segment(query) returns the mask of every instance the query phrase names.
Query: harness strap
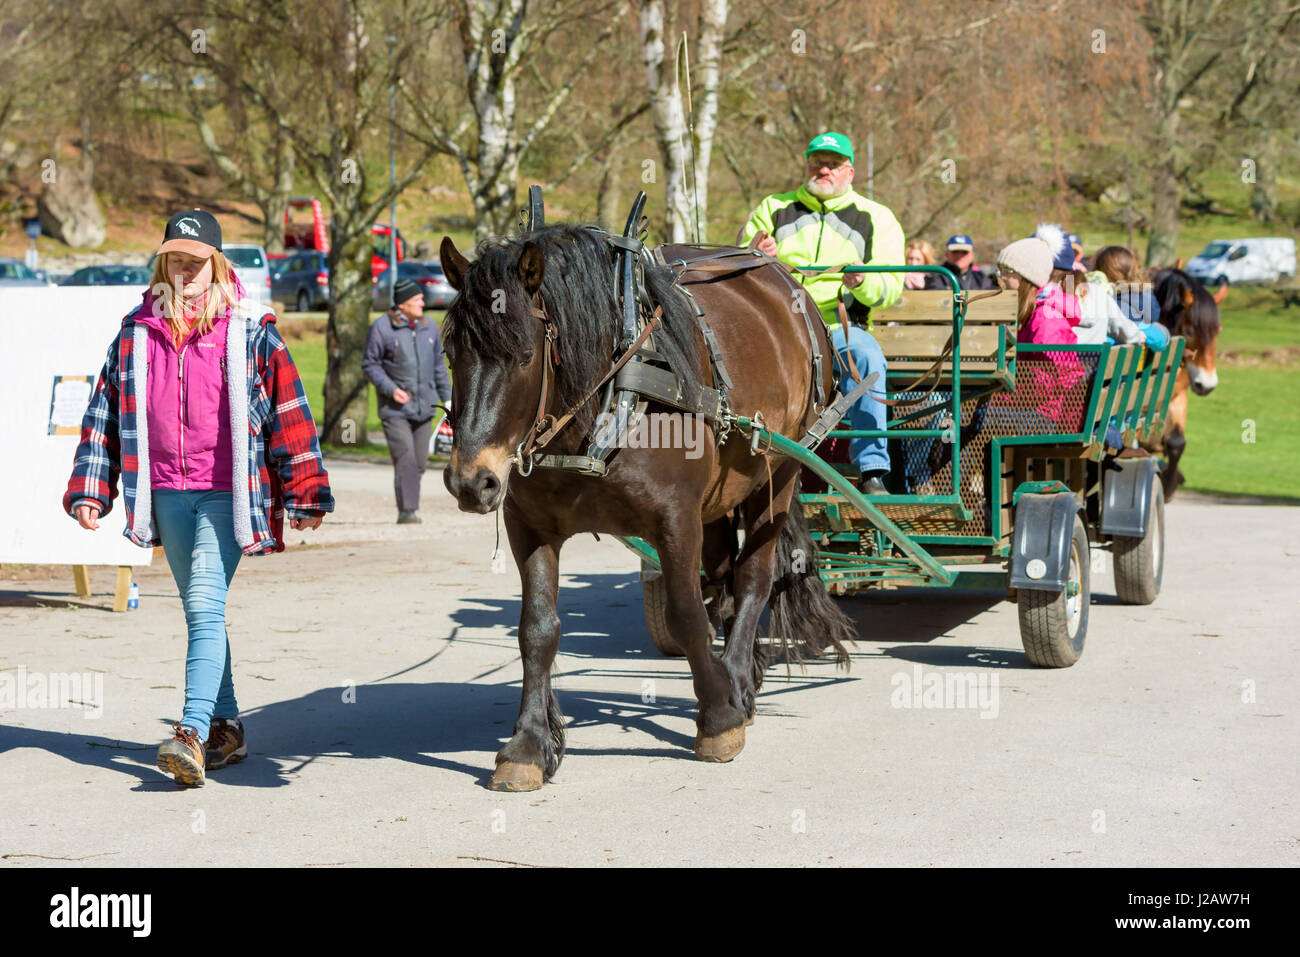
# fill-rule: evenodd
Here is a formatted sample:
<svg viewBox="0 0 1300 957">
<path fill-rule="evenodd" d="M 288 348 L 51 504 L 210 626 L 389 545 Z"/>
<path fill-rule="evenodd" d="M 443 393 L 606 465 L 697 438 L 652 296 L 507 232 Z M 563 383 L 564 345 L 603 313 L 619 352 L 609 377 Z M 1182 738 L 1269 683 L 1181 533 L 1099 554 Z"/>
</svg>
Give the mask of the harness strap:
<svg viewBox="0 0 1300 957">
<path fill-rule="evenodd" d="M 630 346 L 607 373 L 572 407 L 556 420 L 545 413 L 545 407 L 549 398 L 547 366 L 543 367 L 543 389 L 539 404 L 538 416 L 525 442 L 521 444 L 519 455 L 521 460 L 530 459 L 533 453 L 547 444 L 564 428 L 577 412 L 594 396 L 596 392 L 628 362 L 646 339 L 662 317 L 662 308 L 658 306 L 644 328 Z M 547 351 L 548 365 L 551 354 L 551 335 L 548 327 Z M 540 435 L 536 434 L 549 420 L 551 425 Z"/>
</svg>

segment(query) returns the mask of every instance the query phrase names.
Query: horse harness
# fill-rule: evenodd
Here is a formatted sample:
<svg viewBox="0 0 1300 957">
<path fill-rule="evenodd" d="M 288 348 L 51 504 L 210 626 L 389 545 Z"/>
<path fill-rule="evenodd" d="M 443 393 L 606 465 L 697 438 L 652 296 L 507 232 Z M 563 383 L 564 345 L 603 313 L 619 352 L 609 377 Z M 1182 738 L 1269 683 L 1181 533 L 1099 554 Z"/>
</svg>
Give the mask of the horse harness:
<svg viewBox="0 0 1300 957">
<path fill-rule="evenodd" d="M 561 416 L 546 412 L 552 396 L 552 367 L 559 365 L 556 322 L 547 312 L 540 290 L 534 295 L 530 313 L 544 325 L 542 381 L 535 420 L 514 454 L 514 467 L 525 477 L 536 467 L 561 469 L 594 476 L 606 475 L 609 459 L 639 423 L 650 401 L 702 417 L 713 429 L 718 446 L 736 426 L 738 416 L 730 407 L 727 393 L 734 385 L 726 368 L 717 337 L 706 321 L 705 313 L 685 284 L 738 273 L 779 262 L 752 248 L 682 246 L 646 248 L 643 241 L 645 193 L 638 194 L 621 237 L 602 232 L 604 240 L 615 250 L 617 294 L 621 307 L 621 328 L 611 369 Z M 688 299 L 709 355 L 713 386 L 699 385 L 695 401 L 688 401 L 686 383 L 654 346 L 653 335 L 663 316 L 663 304 L 652 304 L 643 277 L 648 261 L 675 270 L 674 288 Z M 586 455 L 557 455 L 541 451 L 603 387 L 606 392 L 600 406 L 607 420 L 586 437 Z M 819 426 L 834 410 L 824 409 L 826 397 L 822 376 L 822 352 L 813 321 L 798 294 L 800 287 L 784 268 L 778 271 L 796 295 L 794 301 L 805 319 L 813 365 L 813 398 Z M 540 188 L 533 185 L 522 225 L 527 232 L 540 227 L 544 219 Z"/>
</svg>

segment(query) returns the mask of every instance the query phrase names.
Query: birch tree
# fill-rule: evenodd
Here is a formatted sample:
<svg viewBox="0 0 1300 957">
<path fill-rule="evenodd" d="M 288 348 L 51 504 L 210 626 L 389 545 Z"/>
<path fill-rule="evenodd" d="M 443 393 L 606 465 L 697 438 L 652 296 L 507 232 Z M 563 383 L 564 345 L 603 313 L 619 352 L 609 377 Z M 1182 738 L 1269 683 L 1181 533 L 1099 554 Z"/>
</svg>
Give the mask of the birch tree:
<svg viewBox="0 0 1300 957">
<path fill-rule="evenodd" d="M 406 129 L 409 135 L 456 159 L 473 202 L 476 240 L 513 231 L 518 210 L 517 192 L 520 164 L 565 104 L 595 58 L 609 49 L 608 42 L 626 10 L 611 0 L 570 0 L 530 6 L 528 0 L 458 0 L 455 24 L 464 60 L 461 78 L 467 97 L 455 114 L 441 116 L 427 105 L 427 92 L 408 82 L 402 86 L 406 101 L 421 122 Z M 546 50 L 547 42 L 564 35 L 566 51 L 578 42 L 581 53 L 520 123 L 520 77 L 533 57 L 564 57 L 556 50 Z M 594 36 L 588 30 L 593 22 L 602 26 Z M 435 75 L 427 81 L 433 85 L 441 81 Z M 577 35 L 585 28 L 589 32 L 579 41 Z"/>
</svg>

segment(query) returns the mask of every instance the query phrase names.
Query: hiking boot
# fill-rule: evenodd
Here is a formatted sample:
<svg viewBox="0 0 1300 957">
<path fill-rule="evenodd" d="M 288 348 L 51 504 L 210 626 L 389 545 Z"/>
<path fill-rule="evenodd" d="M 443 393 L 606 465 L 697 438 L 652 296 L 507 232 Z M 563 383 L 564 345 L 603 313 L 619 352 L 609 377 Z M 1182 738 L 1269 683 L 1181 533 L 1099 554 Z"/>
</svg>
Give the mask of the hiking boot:
<svg viewBox="0 0 1300 957">
<path fill-rule="evenodd" d="M 415 510 L 400 510 L 397 520 L 397 524 L 421 524 L 422 520 Z"/>
<path fill-rule="evenodd" d="M 210 726 L 210 732 L 205 747 L 205 762 L 207 770 L 217 769 L 243 760 L 247 755 L 247 748 L 241 719 L 214 718 Z"/>
<path fill-rule="evenodd" d="M 176 783 L 187 786 L 203 786 L 205 779 L 205 761 L 204 750 L 195 730 L 178 722 L 173 725 L 174 737 L 159 748 L 156 765 L 165 772 L 172 775 Z"/>
</svg>

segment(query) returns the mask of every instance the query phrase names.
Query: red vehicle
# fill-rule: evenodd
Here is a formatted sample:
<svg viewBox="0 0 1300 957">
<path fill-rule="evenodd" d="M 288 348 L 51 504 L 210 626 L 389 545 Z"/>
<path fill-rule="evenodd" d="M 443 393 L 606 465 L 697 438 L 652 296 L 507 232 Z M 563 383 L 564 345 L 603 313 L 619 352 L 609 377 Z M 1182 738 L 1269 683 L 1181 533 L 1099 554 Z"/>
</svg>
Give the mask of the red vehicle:
<svg viewBox="0 0 1300 957">
<path fill-rule="evenodd" d="M 313 197 L 295 197 L 290 199 L 285 215 L 285 249 L 312 250 L 329 253 L 330 247 L 327 225 L 320 200 Z M 392 231 L 389 225 L 375 224 L 372 228 L 374 243 L 372 254 L 372 280 L 388 266 L 390 236 Z M 404 258 L 404 241 L 399 229 L 396 239 L 396 258 L 400 263 Z M 310 211 L 310 221 L 305 218 L 291 219 L 291 213 Z"/>
</svg>

